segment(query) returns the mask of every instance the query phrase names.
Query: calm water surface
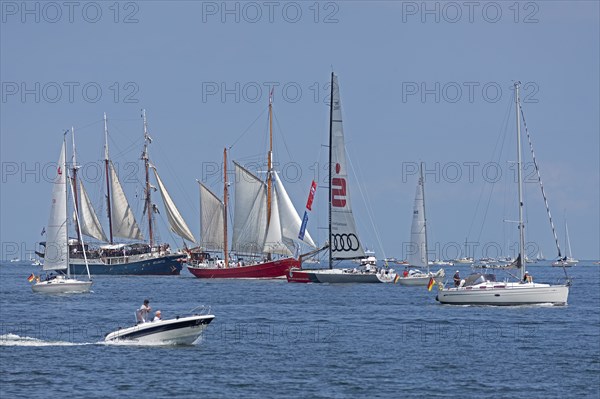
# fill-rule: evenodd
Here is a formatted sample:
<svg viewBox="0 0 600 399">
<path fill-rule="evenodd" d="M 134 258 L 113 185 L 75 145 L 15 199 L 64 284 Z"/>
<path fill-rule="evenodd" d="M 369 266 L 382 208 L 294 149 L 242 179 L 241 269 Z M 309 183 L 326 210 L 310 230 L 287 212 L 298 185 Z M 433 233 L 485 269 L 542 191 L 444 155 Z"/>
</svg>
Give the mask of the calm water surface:
<svg viewBox="0 0 600 399">
<path fill-rule="evenodd" d="M 434 300 L 436 288 L 430 293 L 423 287 L 409 288 L 391 284 L 369 285 L 288 284 L 284 281 L 238 281 L 198 280 L 186 271 L 177 277 L 96 277 L 92 293 L 63 296 L 33 295 L 26 277 L 40 268 L 23 263 L 0 264 L 0 398 L 89 397 L 207 397 L 214 398 L 313 397 L 317 398 L 376 397 L 547 398 L 600 398 L 600 268 L 586 261 L 568 271 L 574 279 L 568 306 L 486 307 L 440 305 Z M 182 315 L 198 305 L 209 305 L 216 317 L 196 346 L 165 346 L 107 345 L 102 342 L 105 333 L 133 323 L 133 313 L 147 297 L 154 309 L 161 309 L 165 318 Z M 555 282 L 562 274 L 562 269 L 533 265 L 528 268 L 537 281 Z M 461 265 L 461 275 L 465 276 L 470 270 Z"/>
</svg>

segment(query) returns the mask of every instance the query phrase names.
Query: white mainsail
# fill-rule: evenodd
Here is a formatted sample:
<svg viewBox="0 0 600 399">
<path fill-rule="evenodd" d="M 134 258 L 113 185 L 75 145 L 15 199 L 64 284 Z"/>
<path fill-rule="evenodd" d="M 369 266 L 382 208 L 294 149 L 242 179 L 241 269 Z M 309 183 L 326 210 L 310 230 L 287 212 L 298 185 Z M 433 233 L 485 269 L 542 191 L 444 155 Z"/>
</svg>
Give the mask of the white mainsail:
<svg viewBox="0 0 600 399">
<path fill-rule="evenodd" d="M 154 172 L 167 214 L 170 227 L 172 231 L 181 237 L 191 242 L 196 242 L 196 240 L 177 208 L 170 196 L 158 174 L 156 168 L 153 168 Z"/>
<path fill-rule="evenodd" d="M 279 196 L 277 190 L 273 190 L 271 202 L 271 215 L 264 245 L 264 252 L 285 255 L 291 255 L 292 252 L 283 241 L 282 227 L 282 223 L 280 219 Z"/>
<path fill-rule="evenodd" d="M 200 182 L 200 187 L 201 239 L 200 245 L 207 250 L 212 251 L 222 251 L 224 248 L 224 203 L 213 193 Z"/>
<path fill-rule="evenodd" d="M 138 240 L 143 240 L 144 238 L 136 221 L 133 213 L 114 169 L 112 162 L 110 162 L 111 186 L 112 198 L 111 207 L 113 234 L 116 237 Z"/>
<path fill-rule="evenodd" d="M 263 253 L 267 223 L 266 212 L 266 187 L 265 183 L 234 161 L 236 173 L 235 188 L 234 224 L 232 244 L 232 248 L 235 252 L 242 253 Z"/>
<path fill-rule="evenodd" d="M 291 252 L 294 248 L 294 242 L 303 243 L 315 249 L 316 245 L 307 230 L 304 236 L 304 240 L 299 240 L 298 235 L 302 222 L 300 217 L 286 191 L 277 172 L 274 172 L 274 193 L 276 193 L 273 199 L 277 201 L 278 218 L 281 232 L 282 241 Z M 272 209 L 271 223 L 268 229 L 271 229 L 271 225 L 273 225 L 273 214 L 274 210 Z"/>
<path fill-rule="evenodd" d="M 407 259 L 410 265 L 418 267 L 428 267 L 426 236 L 426 228 L 424 196 L 424 185 L 423 178 L 419 176 L 419 179 L 416 191 L 413 212 L 413 218 L 411 228 L 411 236 L 410 247 L 407 255 Z"/>
<path fill-rule="evenodd" d="M 67 218 L 67 205 L 66 166 L 65 159 L 66 145 L 63 141 L 63 143 L 57 166 L 57 175 L 53 183 L 51 210 L 46 232 L 46 243 L 43 270 L 64 270 L 68 268 L 68 241 Z"/>
<path fill-rule="evenodd" d="M 349 188 L 342 119 L 341 103 L 337 76 L 333 75 L 333 92 L 332 99 L 333 103 L 331 127 L 331 157 L 330 161 L 331 173 L 330 189 L 331 193 L 331 251 L 333 259 L 347 259 L 360 258 L 366 255 L 359 239 L 351 206 Z"/>
<path fill-rule="evenodd" d="M 80 190 L 82 201 L 81 200 L 80 223 L 80 227 L 83 234 L 103 242 L 108 242 L 108 240 L 96 214 L 89 197 L 83 185 L 83 181 L 79 183 Z"/>
</svg>

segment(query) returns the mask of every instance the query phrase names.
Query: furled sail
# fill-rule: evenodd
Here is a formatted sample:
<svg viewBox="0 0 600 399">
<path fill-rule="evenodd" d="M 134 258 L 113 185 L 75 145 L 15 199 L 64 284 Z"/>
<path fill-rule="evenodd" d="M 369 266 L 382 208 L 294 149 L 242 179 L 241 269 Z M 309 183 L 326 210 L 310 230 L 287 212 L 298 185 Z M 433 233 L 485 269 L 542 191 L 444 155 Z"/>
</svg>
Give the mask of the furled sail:
<svg viewBox="0 0 600 399">
<path fill-rule="evenodd" d="M 122 238 L 138 240 L 143 240 L 144 238 L 136 221 L 130 206 L 126 198 L 125 194 L 119 181 L 112 162 L 110 163 L 111 185 L 112 199 L 111 208 L 113 231 L 114 236 Z"/>
<path fill-rule="evenodd" d="M 82 201 L 81 200 L 80 219 L 80 225 L 82 234 L 96 239 L 103 242 L 108 242 L 108 241 L 97 216 L 87 193 L 83 186 L 83 182 L 80 182 L 80 190 Z"/>
<path fill-rule="evenodd" d="M 235 189 L 234 223 L 232 244 L 232 248 L 235 252 L 242 253 L 263 253 L 267 223 L 266 214 L 266 184 L 259 179 L 240 165 L 234 162 L 236 172 Z"/>
<path fill-rule="evenodd" d="M 191 242 L 196 242 L 195 238 L 175 205 L 158 174 L 156 168 L 153 168 L 154 172 L 167 214 L 170 227 L 173 232 L 183 238 Z"/>
<path fill-rule="evenodd" d="M 57 166 L 57 175 L 53 183 L 51 208 L 50 215 L 46 231 L 46 243 L 43 270 L 63 270 L 68 268 L 68 242 L 67 215 L 66 166 L 65 161 L 66 145 L 63 141 L 63 143 Z"/>
<path fill-rule="evenodd" d="M 224 205 L 222 201 L 204 185 L 200 183 L 201 240 L 200 245 L 205 249 L 211 251 L 222 251 L 224 248 Z"/>
<path fill-rule="evenodd" d="M 330 161 L 331 173 L 330 189 L 331 193 L 331 241 L 330 245 L 333 259 L 347 259 L 360 258 L 365 256 L 363 247 L 359 239 L 351 206 L 343 129 L 341 103 L 337 76 L 333 75 L 333 84 L 331 132 L 331 157 Z"/>
<path fill-rule="evenodd" d="M 426 227 L 424 203 L 423 178 L 420 176 L 416 191 L 413 212 L 413 218 L 411 228 L 411 238 L 410 247 L 408 251 L 407 258 L 410 265 L 418 267 L 428 267 L 428 263 L 426 249 Z"/>
</svg>

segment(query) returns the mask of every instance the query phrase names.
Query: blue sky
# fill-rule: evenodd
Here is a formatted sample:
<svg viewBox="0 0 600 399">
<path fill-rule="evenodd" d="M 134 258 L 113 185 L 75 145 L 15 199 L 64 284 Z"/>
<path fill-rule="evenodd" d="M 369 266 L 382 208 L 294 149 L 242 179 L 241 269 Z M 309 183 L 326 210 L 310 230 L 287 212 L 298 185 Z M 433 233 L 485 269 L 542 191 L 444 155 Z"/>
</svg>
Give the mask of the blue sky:
<svg viewBox="0 0 600 399">
<path fill-rule="evenodd" d="M 514 109 L 511 105 L 513 80 L 521 80 L 523 107 L 562 247 L 564 243 L 564 214 L 568 219 L 573 255 L 581 259 L 599 258 L 600 106 L 599 6 L 597 2 L 410 2 L 201 2 L 183 1 L 54 3 L 1 1 L 0 78 L 2 85 L 0 118 L 2 175 L 0 204 L 2 260 L 32 249 L 48 219 L 50 188 L 45 166 L 57 160 L 63 131 L 75 125 L 79 161 L 85 164 L 88 192 L 101 204 L 101 185 L 93 175 L 102 156 L 103 112 L 108 113 L 111 153 L 128 179 L 125 188 L 139 211 L 137 176 L 142 135 L 141 108 L 146 108 L 153 142 L 149 154 L 195 235 L 199 230 L 197 178 L 221 193 L 218 179 L 209 172 L 220 163 L 223 146 L 232 146 L 230 158 L 244 162 L 265 159 L 268 91 L 275 86 L 275 159 L 288 174 L 287 188 L 298 209 L 303 209 L 316 165 L 323 168 L 328 130 L 327 86 L 332 68 L 339 77 L 348 154 L 357 173 L 351 189 L 362 240 L 380 255 L 404 257 L 403 248 L 408 240 L 416 181 L 415 165 L 424 162 L 431 257 L 454 257 L 467 238 L 471 256 L 494 255 L 493 248 L 501 248 L 510 256 L 517 229 L 503 219 L 516 219 L 515 188 L 510 161 L 515 160 Z M 526 184 L 527 241 L 551 258 L 556 252 L 540 192 L 531 168 L 526 170 L 532 181 Z M 324 239 L 326 190 L 320 188 L 308 228 L 321 243 Z M 524 162 L 531 162 L 528 147 L 524 146 Z M 500 173 L 491 195 L 489 183 Z M 162 239 L 171 241 L 169 233 L 162 227 Z"/>
</svg>

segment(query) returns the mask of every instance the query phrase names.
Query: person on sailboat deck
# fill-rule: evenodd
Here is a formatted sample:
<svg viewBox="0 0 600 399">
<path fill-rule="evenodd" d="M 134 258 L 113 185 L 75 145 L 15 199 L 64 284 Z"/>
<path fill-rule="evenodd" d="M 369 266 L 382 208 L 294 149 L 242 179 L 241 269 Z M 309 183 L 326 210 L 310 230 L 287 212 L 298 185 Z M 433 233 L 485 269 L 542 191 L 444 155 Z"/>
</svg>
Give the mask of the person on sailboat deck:
<svg viewBox="0 0 600 399">
<path fill-rule="evenodd" d="M 161 311 L 159 310 L 158 309 L 155 313 L 155 318 L 154 316 L 153 322 L 160 321 L 162 320 Z"/>
<path fill-rule="evenodd" d="M 523 278 L 523 283 L 532 283 L 533 281 L 533 277 L 526 271 Z"/>
<path fill-rule="evenodd" d="M 459 287 L 460 283 L 461 283 L 461 279 L 459 273 L 459 271 L 457 270 L 453 277 L 453 279 L 455 287 Z"/>
<path fill-rule="evenodd" d="M 149 315 L 151 311 L 151 307 L 149 305 L 149 300 L 145 299 L 142 306 L 140 307 L 136 313 L 136 317 L 138 322 L 143 322 L 141 323 L 148 321 L 148 315 Z"/>
<path fill-rule="evenodd" d="M 403 273 L 403 277 L 408 277 L 409 274 L 408 269 L 405 269 Z"/>
</svg>

